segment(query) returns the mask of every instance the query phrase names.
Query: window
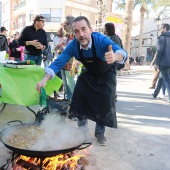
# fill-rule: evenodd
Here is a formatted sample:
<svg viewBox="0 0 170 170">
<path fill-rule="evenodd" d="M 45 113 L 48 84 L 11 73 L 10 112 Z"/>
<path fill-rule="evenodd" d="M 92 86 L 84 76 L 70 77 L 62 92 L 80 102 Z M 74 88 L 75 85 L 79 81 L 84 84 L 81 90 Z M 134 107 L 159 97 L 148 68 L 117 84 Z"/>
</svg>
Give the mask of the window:
<svg viewBox="0 0 170 170">
<path fill-rule="evenodd" d="M 99 0 L 96 0 L 96 5 L 98 8 L 99 4 Z M 106 1 L 104 0 L 103 1 L 103 5 L 106 5 Z"/>
<path fill-rule="evenodd" d="M 31 23 L 34 19 L 34 11 L 30 11 L 29 14 L 29 20 Z"/>
<path fill-rule="evenodd" d="M 40 14 L 45 17 L 45 21 L 48 22 L 54 22 L 61 23 L 62 9 L 61 8 L 55 9 L 57 8 L 45 8 L 47 9 L 43 8 L 45 9 L 40 9 Z"/>
</svg>

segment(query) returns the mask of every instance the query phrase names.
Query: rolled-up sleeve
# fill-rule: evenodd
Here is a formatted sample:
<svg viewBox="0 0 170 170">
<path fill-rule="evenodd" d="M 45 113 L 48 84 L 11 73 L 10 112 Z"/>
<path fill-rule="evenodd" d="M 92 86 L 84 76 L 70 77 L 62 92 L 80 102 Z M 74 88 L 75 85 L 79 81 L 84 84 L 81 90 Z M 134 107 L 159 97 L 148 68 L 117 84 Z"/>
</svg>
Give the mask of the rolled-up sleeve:
<svg viewBox="0 0 170 170">
<path fill-rule="evenodd" d="M 126 52 L 123 50 L 118 50 L 116 51 L 115 52 L 115 53 L 120 54 L 123 58 L 123 60 L 122 61 L 118 61 L 115 63 L 124 64 L 122 63 L 126 62 L 128 56 Z"/>
<path fill-rule="evenodd" d="M 45 73 L 50 75 L 51 77 L 52 80 L 55 76 L 55 72 L 50 68 L 46 67 L 45 69 Z"/>
</svg>

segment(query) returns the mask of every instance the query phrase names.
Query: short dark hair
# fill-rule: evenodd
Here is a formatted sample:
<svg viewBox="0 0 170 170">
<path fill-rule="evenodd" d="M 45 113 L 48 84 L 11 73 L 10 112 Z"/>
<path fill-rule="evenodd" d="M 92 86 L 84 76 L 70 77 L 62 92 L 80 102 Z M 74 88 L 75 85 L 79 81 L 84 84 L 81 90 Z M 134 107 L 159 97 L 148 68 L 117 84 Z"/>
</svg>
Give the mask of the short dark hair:
<svg viewBox="0 0 170 170">
<path fill-rule="evenodd" d="M 80 16 L 76 17 L 73 21 L 72 24 L 78 21 L 85 20 L 89 28 L 91 28 L 91 25 L 88 19 L 84 16 Z"/>
<path fill-rule="evenodd" d="M 115 33 L 115 25 L 114 24 L 110 22 L 111 23 L 106 23 L 105 26 L 106 32 L 107 30 L 107 35 L 114 35 Z"/>
<path fill-rule="evenodd" d="M 40 15 L 36 15 L 34 18 L 33 22 L 35 23 L 37 21 L 41 21 L 39 20 L 46 18 L 44 16 Z"/>
<path fill-rule="evenodd" d="M 3 26 L 0 28 L 1 32 L 5 31 L 9 31 Z"/>
<path fill-rule="evenodd" d="M 166 23 L 163 23 L 161 26 L 161 27 L 166 28 L 167 32 L 168 31 L 170 30 L 170 25 Z"/>
</svg>

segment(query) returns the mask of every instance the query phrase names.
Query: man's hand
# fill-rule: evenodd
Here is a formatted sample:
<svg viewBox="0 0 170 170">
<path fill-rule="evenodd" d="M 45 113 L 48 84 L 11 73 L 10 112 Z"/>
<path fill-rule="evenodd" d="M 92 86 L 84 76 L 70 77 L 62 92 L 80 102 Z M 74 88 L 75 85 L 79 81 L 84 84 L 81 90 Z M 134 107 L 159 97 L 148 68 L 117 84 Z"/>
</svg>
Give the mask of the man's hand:
<svg viewBox="0 0 170 170">
<path fill-rule="evenodd" d="M 107 63 L 110 64 L 114 63 L 115 61 L 119 61 L 123 60 L 123 58 L 120 54 L 114 53 L 112 49 L 112 45 L 109 46 L 109 51 L 105 53 L 105 58 Z"/>
<path fill-rule="evenodd" d="M 39 40 L 34 40 L 32 41 L 28 41 L 26 42 L 26 46 L 27 46 L 31 45 L 36 47 L 37 46 L 41 43 L 37 41 Z"/>
<path fill-rule="evenodd" d="M 45 47 L 41 44 L 37 44 L 35 47 L 37 48 L 35 49 L 43 49 Z"/>
<path fill-rule="evenodd" d="M 159 66 L 157 65 L 155 65 L 155 69 L 159 69 Z"/>
<path fill-rule="evenodd" d="M 40 88 L 43 87 L 45 87 L 48 80 L 52 78 L 51 77 L 49 74 L 45 74 L 44 78 L 39 82 L 36 84 L 36 90 L 40 92 Z"/>
</svg>

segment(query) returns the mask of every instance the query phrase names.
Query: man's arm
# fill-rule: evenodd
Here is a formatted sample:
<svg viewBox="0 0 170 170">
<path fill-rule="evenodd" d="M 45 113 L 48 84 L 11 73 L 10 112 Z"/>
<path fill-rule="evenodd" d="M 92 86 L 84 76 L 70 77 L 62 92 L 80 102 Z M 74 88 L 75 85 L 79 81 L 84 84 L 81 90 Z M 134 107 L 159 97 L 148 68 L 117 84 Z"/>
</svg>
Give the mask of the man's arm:
<svg viewBox="0 0 170 170">
<path fill-rule="evenodd" d="M 105 53 L 105 58 L 107 63 L 110 64 L 114 63 L 116 61 L 121 61 L 125 58 L 120 54 L 118 53 L 114 53 L 112 49 L 112 45 L 111 44 L 108 48 L 108 52 Z"/>
<path fill-rule="evenodd" d="M 47 81 L 51 79 L 51 75 L 50 75 L 46 73 L 44 76 L 44 77 L 41 81 L 36 84 L 36 90 L 40 92 L 40 88 L 43 87 L 45 87 L 47 82 Z"/>
<path fill-rule="evenodd" d="M 100 44 L 102 49 L 104 46 L 104 50 L 107 51 L 105 54 L 105 60 L 106 60 L 108 64 L 112 64 L 112 63 L 116 62 L 120 64 L 122 64 L 126 61 L 128 56 L 127 52 L 115 43 L 110 39 L 108 37 L 104 37 L 102 43 Z M 112 46 L 112 50 L 108 52 L 109 48 L 108 50 L 108 48 L 111 44 Z"/>
<path fill-rule="evenodd" d="M 18 44 L 21 46 L 27 46 L 31 45 L 36 47 L 39 46 L 38 50 L 39 49 L 41 49 L 39 48 L 43 49 L 43 45 L 41 45 L 41 47 L 39 42 L 36 41 L 38 40 L 28 41 L 27 40 L 27 36 L 30 36 L 25 34 L 28 34 L 26 33 L 27 27 L 26 27 L 21 31 L 20 36 L 18 39 Z"/>
<path fill-rule="evenodd" d="M 156 60 L 156 52 L 154 56 L 154 57 L 150 65 L 152 68 L 152 66 Z"/>
</svg>

